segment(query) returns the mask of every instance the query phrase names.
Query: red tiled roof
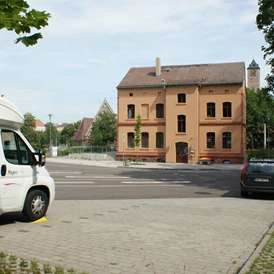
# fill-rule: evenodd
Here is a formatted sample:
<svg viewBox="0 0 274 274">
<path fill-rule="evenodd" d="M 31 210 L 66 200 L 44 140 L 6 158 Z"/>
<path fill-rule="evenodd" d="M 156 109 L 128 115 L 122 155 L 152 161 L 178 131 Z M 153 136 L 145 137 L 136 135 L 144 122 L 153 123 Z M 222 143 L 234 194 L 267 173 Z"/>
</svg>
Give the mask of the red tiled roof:
<svg viewBox="0 0 274 274">
<path fill-rule="evenodd" d="M 166 86 L 179 85 L 200 85 L 198 84 L 206 85 L 229 84 L 242 84 L 245 80 L 245 62 L 236 62 L 232 63 L 206 64 L 170 66 L 161 66 L 161 73 L 160 77 L 156 77 L 156 67 L 149 67 L 131 68 L 117 87 L 118 89 L 123 88 L 154 87 L 166 85 Z"/>
<path fill-rule="evenodd" d="M 72 138 L 73 141 L 80 141 L 85 140 L 85 136 L 88 135 L 88 131 L 94 119 L 92 118 L 83 118 L 79 126 L 79 127 L 76 132 Z"/>
<path fill-rule="evenodd" d="M 36 127 L 44 127 L 45 125 L 41 120 L 37 119 L 35 120 L 36 124 Z"/>
</svg>

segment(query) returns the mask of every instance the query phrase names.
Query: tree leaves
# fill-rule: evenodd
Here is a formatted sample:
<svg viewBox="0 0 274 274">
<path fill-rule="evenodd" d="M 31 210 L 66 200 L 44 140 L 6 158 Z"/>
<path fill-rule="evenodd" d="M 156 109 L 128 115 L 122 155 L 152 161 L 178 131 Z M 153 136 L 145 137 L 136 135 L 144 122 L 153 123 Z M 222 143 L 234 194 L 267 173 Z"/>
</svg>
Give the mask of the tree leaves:
<svg viewBox="0 0 274 274">
<path fill-rule="evenodd" d="M 117 130 L 116 125 L 116 115 L 111 113 L 105 112 L 101 112 L 103 113 L 99 113 L 98 118 L 92 123 L 92 127 L 90 140 L 90 144 L 93 145 L 99 145 L 99 146 L 111 144 L 116 140 L 116 134 Z"/>
<path fill-rule="evenodd" d="M 268 89 L 272 91 L 273 91 L 274 87 L 274 57 L 271 56 L 274 54 L 274 1 L 268 0 L 260 0 L 258 1 L 259 9 L 259 13 L 257 16 L 256 21 L 258 29 L 264 32 L 266 43 L 270 46 L 264 47 L 266 46 L 262 46 L 262 50 L 264 53 L 264 59 L 266 60 L 266 64 L 270 65 L 271 69 L 271 75 L 268 75 L 266 79 L 268 83 Z"/>
<path fill-rule="evenodd" d="M 15 43 L 22 43 L 26 46 L 32 46 L 36 44 L 40 38 L 41 40 L 43 35 L 39 32 L 26 36 L 21 37 L 22 34 L 29 34 L 35 29 L 39 30 L 43 27 L 45 27 L 48 25 L 48 21 L 51 16 L 50 14 L 44 11 L 38 11 L 34 9 L 29 10 L 30 6 L 28 4 L 25 0 L 0 0 L 0 29 L 6 29 L 9 31 L 13 31 L 20 36 L 20 37 L 15 40 Z"/>
<path fill-rule="evenodd" d="M 273 128 L 274 122 L 273 107 L 274 109 L 274 101 L 272 96 L 267 89 L 263 89 L 255 91 L 253 90 L 247 89 L 246 100 L 246 127 L 247 149 L 259 149 L 263 148 L 264 142 L 263 138 L 264 124 L 266 124 Z"/>
</svg>

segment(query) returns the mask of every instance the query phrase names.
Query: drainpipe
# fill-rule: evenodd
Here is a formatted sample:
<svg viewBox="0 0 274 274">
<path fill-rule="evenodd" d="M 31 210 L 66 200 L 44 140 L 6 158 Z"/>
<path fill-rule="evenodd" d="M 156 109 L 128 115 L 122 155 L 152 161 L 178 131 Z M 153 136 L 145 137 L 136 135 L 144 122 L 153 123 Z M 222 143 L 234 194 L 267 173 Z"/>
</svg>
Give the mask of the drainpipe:
<svg viewBox="0 0 274 274">
<path fill-rule="evenodd" d="M 197 118 L 198 123 L 197 138 L 197 154 L 198 160 L 197 158 L 198 162 L 200 157 L 199 154 L 199 149 L 200 133 L 200 95 L 201 83 L 199 83 L 198 86 L 198 108 L 197 112 L 198 118 L 197 116 L 198 120 Z"/>
</svg>

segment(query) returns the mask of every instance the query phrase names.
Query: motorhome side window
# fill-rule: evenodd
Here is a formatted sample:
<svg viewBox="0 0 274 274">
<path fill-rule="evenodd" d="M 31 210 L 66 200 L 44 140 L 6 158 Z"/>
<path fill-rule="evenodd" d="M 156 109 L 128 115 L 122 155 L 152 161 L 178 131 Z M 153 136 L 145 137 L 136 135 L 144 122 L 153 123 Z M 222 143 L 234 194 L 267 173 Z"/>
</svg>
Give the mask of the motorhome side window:
<svg viewBox="0 0 274 274">
<path fill-rule="evenodd" d="M 29 157 L 31 157 L 31 153 L 30 153 L 29 149 L 21 138 L 20 136 L 19 136 L 14 132 L 6 130 L 2 130 L 1 134 L 3 149 L 6 160 L 10 163 L 18 165 L 29 165 L 30 161 Z"/>
</svg>

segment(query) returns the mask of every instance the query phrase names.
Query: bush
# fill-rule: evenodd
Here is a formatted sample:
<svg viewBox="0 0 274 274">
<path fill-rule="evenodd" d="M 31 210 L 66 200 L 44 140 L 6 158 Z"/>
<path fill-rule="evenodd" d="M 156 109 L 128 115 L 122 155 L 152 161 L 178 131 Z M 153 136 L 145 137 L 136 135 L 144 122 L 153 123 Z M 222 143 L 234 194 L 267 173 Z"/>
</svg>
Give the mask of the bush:
<svg viewBox="0 0 274 274">
<path fill-rule="evenodd" d="M 273 150 L 269 150 L 269 151 L 266 149 L 262 150 L 260 150 L 251 152 L 248 156 L 248 161 L 252 158 L 272 158 L 273 160 L 274 156 L 274 152 Z"/>
<path fill-rule="evenodd" d="M 65 156 L 69 155 L 69 150 L 64 150 L 60 152 L 60 156 Z"/>
</svg>

